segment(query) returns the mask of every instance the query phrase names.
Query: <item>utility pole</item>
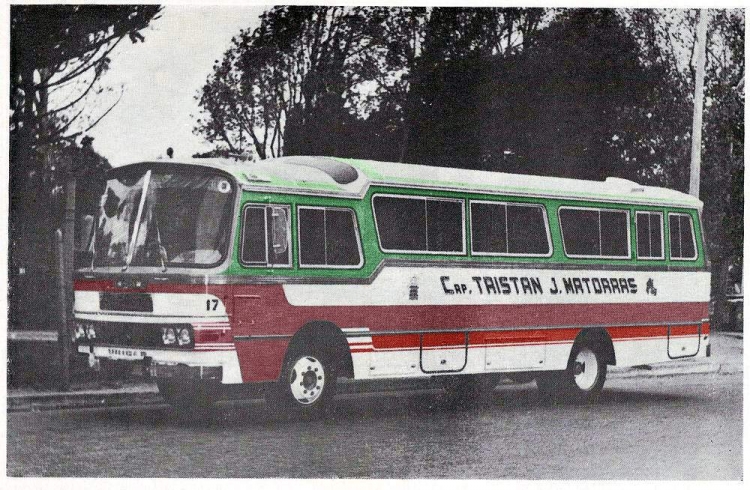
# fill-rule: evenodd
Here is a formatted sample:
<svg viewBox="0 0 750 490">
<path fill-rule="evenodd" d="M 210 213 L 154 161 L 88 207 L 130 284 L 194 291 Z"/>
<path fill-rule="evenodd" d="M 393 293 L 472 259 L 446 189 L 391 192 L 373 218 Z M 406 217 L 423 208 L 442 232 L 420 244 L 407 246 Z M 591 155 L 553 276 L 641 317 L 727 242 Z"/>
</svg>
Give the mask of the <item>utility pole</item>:
<svg viewBox="0 0 750 490">
<path fill-rule="evenodd" d="M 702 123 L 703 101 L 703 91 L 705 71 L 706 47 L 706 35 L 708 19 L 708 10 L 702 9 L 699 12 L 699 19 L 697 31 L 697 37 L 696 50 L 697 48 L 693 120 L 691 158 L 690 177 L 689 194 L 697 198 L 699 197 L 701 159 Z"/>
</svg>

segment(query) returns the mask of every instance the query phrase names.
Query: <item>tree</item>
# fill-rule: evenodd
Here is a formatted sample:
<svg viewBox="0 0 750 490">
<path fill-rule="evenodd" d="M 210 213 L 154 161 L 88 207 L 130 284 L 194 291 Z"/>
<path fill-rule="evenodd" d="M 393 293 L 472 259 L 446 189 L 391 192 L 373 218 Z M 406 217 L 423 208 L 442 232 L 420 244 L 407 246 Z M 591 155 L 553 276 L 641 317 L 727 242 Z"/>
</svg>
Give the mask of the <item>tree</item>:
<svg viewBox="0 0 750 490">
<path fill-rule="evenodd" d="M 25 209 L 35 216 L 33 201 L 30 209 L 21 202 L 24 196 L 35 195 L 41 209 L 46 209 L 46 199 L 39 197 L 49 195 L 56 185 L 55 175 L 66 169 L 56 164 L 53 157 L 56 145 L 66 146 L 104 117 L 112 107 L 100 113 L 89 112 L 87 103 L 91 97 L 104 91 L 99 82 L 111 62 L 110 54 L 125 37 L 136 43 L 144 40 L 141 33 L 159 13 L 160 6 L 90 6 L 80 5 L 20 6 L 16 5 L 11 7 L 10 128 L 11 158 L 11 227 L 13 231 Z M 88 122 L 81 127 L 75 125 L 84 120 Z M 56 105 L 50 104 L 53 99 L 58 101 Z"/>
<path fill-rule="evenodd" d="M 11 7 L 11 67 L 10 71 L 11 89 L 11 133 L 24 138 L 22 143 L 36 147 L 64 140 L 70 141 L 83 131 L 69 133 L 74 124 L 86 111 L 78 109 L 89 96 L 102 90 L 97 84 L 111 62 L 110 54 L 123 39 L 128 38 L 133 42 L 145 41 L 141 33 L 157 15 L 160 10 L 160 6 L 101 6 L 97 5 L 47 6 L 16 6 Z M 66 101 L 55 107 L 49 107 L 50 95 L 59 90 L 71 92 Z M 96 123 L 103 115 L 90 116 Z"/>
<path fill-rule="evenodd" d="M 97 172 L 107 165 L 91 148 L 90 139 L 81 140 L 82 148 L 76 144 L 76 139 L 109 113 L 112 106 L 102 111 L 92 111 L 91 99 L 107 90 L 100 82 L 111 62 L 111 55 L 116 46 L 125 39 L 136 42 L 145 40 L 141 33 L 159 13 L 160 6 L 43 5 L 15 5 L 11 7 L 10 124 L 10 321 L 16 326 L 20 317 L 38 328 L 53 317 L 48 310 L 56 293 L 51 276 L 55 270 L 52 249 L 52 234 L 62 216 L 63 182 L 70 172 Z M 43 321 L 37 324 L 27 313 L 42 314 Z"/>
</svg>

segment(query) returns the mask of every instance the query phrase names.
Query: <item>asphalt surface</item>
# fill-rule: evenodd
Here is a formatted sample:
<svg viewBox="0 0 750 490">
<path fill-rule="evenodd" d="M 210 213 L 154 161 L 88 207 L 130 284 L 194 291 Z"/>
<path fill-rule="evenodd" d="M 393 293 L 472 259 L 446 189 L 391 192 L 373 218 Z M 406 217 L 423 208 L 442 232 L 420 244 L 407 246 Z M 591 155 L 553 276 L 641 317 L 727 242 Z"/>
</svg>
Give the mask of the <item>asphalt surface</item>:
<svg viewBox="0 0 750 490">
<path fill-rule="evenodd" d="M 8 413 L 7 424 L 7 472 L 8 476 L 163 477 L 425 478 L 562 479 L 742 479 L 742 373 L 713 373 L 676 376 L 610 379 L 600 402 L 595 405 L 542 405 L 533 384 L 500 386 L 485 399 L 457 407 L 449 403 L 439 390 L 380 392 L 339 396 L 335 410 L 323 421 L 298 421 L 269 412 L 262 402 L 222 404 L 210 420 L 200 424 L 184 424 L 164 405 L 114 407 Z"/>
</svg>

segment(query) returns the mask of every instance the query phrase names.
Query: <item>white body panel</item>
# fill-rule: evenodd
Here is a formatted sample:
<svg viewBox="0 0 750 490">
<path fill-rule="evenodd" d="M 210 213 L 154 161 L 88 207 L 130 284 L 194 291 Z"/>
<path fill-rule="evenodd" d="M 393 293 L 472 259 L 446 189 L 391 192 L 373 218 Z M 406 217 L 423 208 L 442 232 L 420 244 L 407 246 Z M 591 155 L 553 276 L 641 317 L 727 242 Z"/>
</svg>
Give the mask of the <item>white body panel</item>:
<svg viewBox="0 0 750 490">
<path fill-rule="evenodd" d="M 497 268 L 413 267 L 389 267 L 384 268 L 371 284 L 285 284 L 283 288 L 288 302 L 296 306 L 370 306 L 474 304 L 568 304 L 611 303 L 709 302 L 710 293 L 710 273 L 701 271 L 641 271 L 551 270 L 528 268 L 501 269 Z M 617 280 L 618 292 L 604 290 L 602 279 Z M 410 299 L 410 288 L 413 284 L 418 287 L 417 300 Z M 619 292 L 623 280 L 628 283 L 627 293 Z M 648 281 L 653 283 L 657 293 L 647 292 Z M 495 290 L 488 288 L 488 278 Z M 573 292 L 566 284 L 574 287 Z"/>
</svg>

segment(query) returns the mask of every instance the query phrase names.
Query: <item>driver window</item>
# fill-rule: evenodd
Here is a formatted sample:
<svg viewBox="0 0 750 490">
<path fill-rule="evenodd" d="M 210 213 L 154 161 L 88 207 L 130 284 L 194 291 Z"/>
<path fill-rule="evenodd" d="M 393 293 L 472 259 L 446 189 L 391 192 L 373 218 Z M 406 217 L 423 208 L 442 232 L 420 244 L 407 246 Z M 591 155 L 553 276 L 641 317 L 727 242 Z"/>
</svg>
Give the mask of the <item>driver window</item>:
<svg viewBox="0 0 750 490">
<path fill-rule="evenodd" d="M 290 219 L 290 207 L 282 205 L 249 205 L 244 208 L 243 219 L 243 227 L 240 260 L 242 264 L 250 266 L 277 267 L 291 267 L 291 259 L 289 247 L 291 234 Z"/>
</svg>

